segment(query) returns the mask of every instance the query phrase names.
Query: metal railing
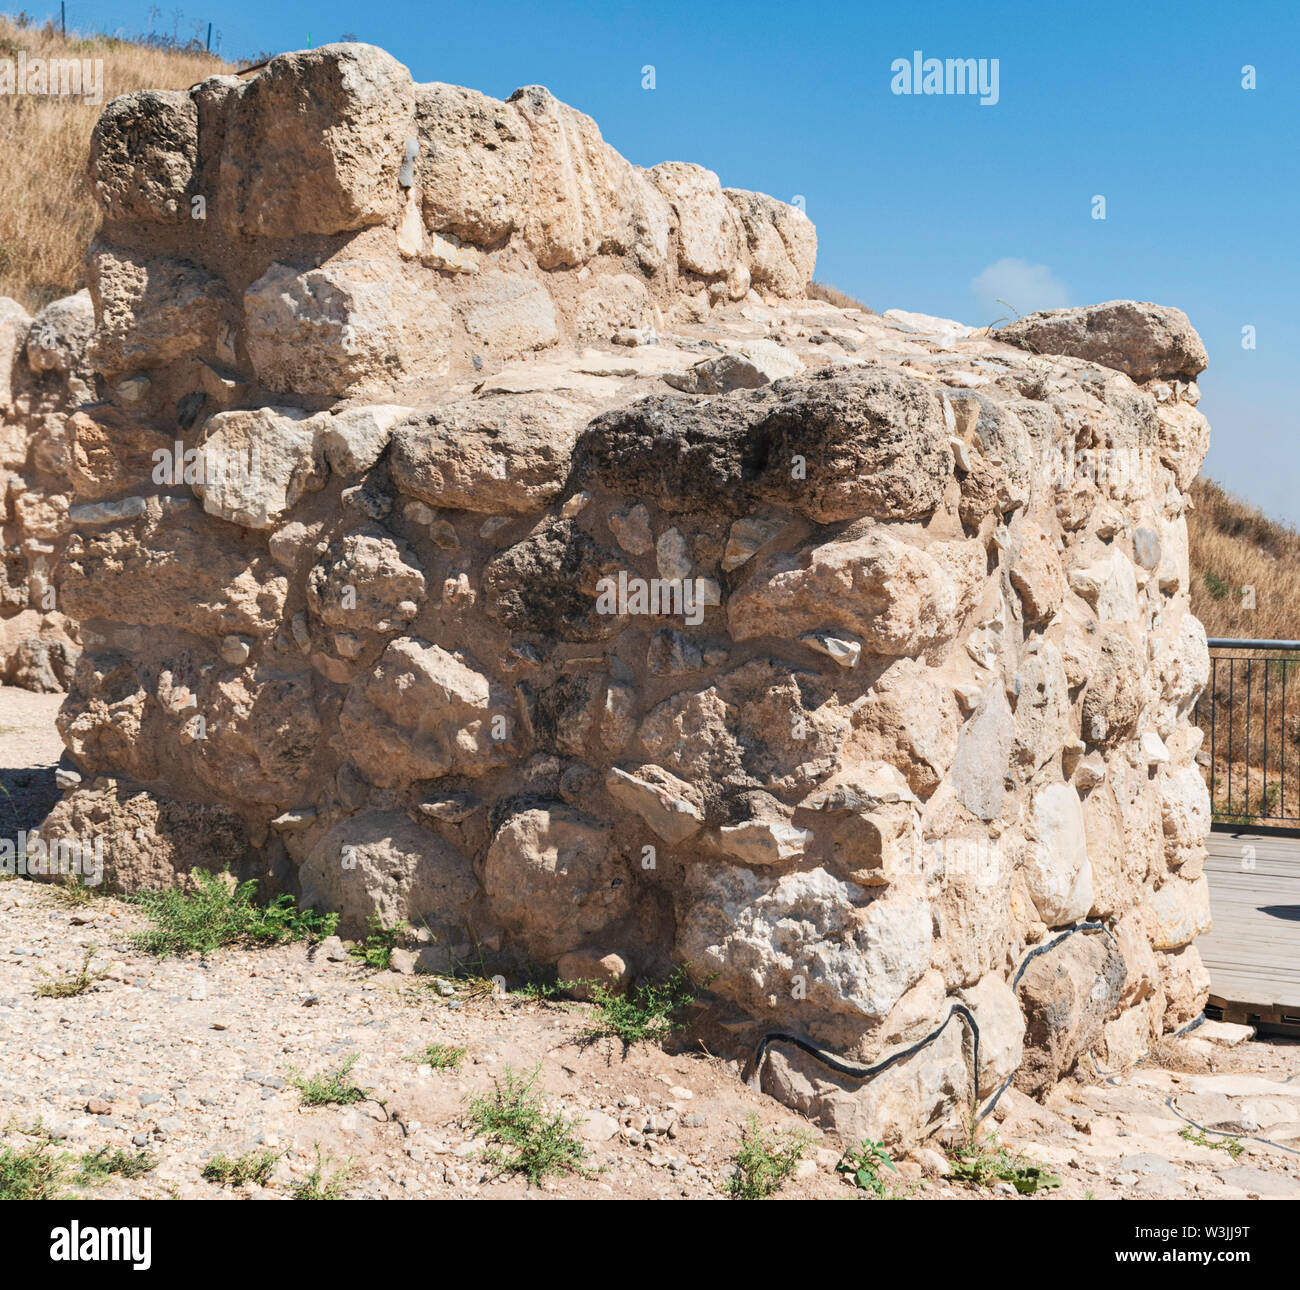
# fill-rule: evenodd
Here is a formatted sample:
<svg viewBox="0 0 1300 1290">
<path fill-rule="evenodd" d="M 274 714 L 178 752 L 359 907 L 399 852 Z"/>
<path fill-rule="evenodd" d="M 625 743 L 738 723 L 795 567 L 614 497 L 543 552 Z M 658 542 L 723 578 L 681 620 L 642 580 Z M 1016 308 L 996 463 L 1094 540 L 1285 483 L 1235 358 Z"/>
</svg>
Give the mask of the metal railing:
<svg viewBox="0 0 1300 1290">
<path fill-rule="evenodd" d="M 1300 641 L 1234 638 L 1210 638 L 1211 678 L 1194 711 L 1194 719 L 1204 733 L 1201 761 L 1207 773 L 1213 817 L 1217 822 L 1268 823 L 1293 827 L 1300 824 Z"/>
</svg>

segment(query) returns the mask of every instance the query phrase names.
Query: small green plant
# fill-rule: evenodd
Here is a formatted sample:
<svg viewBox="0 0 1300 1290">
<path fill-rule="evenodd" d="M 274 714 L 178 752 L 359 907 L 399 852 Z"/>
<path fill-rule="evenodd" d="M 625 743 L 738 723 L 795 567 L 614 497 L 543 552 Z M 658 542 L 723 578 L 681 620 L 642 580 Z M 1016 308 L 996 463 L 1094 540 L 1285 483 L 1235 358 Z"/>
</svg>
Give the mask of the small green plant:
<svg viewBox="0 0 1300 1290">
<path fill-rule="evenodd" d="M 57 902 L 74 907 L 82 907 L 92 902 L 97 896 L 96 888 L 87 886 L 81 879 L 73 875 L 67 875 L 61 882 L 48 884 L 46 890 Z"/>
<path fill-rule="evenodd" d="M 457 1047 L 434 1042 L 418 1052 L 410 1055 L 406 1060 L 429 1065 L 435 1069 L 456 1069 L 462 1064 L 467 1052 L 466 1047 Z"/>
<path fill-rule="evenodd" d="M 64 998 L 78 996 L 86 992 L 107 975 L 106 971 L 91 972 L 89 966 L 95 951 L 95 946 L 87 946 L 84 951 L 81 965 L 76 972 L 56 977 L 42 969 L 37 969 L 46 980 L 37 984 L 34 991 L 36 997 L 45 998 Z"/>
<path fill-rule="evenodd" d="M 1224 1137 L 1218 1140 L 1211 1138 L 1202 1130 L 1187 1126 L 1179 1131 L 1180 1138 L 1199 1146 L 1214 1150 L 1225 1151 L 1234 1161 L 1244 1152 L 1245 1146 L 1238 1137 Z"/>
<path fill-rule="evenodd" d="M 996 1181 L 1008 1181 L 1023 1196 L 1061 1186 L 1061 1179 L 1018 1153 L 1012 1153 L 998 1143 L 994 1133 L 980 1138 L 972 1123 L 966 1142 L 949 1153 L 953 1179 L 986 1188 Z"/>
<path fill-rule="evenodd" d="M 238 883 L 228 874 L 194 869 L 192 890 L 169 889 L 142 893 L 130 898 L 142 908 L 151 926 L 133 938 L 137 947 L 160 957 L 191 952 L 207 953 L 230 944 L 261 945 L 299 940 L 316 941 L 337 931 L 338 914 L 297 909 L 294 897 L 283 893 L 264 906 L 255 905 L 256 880 Z"/>
<path fill-rule="evenodd" d="M 1203 577 L 1206 590 L 1214 600 L 1221 600 L 1229 596 L 1231 592 L 1231 586 L 1228 582 L 1209 570 L 1205 570 Z"/>
<path fill-rule="evenodd" d="M 79 1181 L 85 1184 L 93 1185 L 104 1182 L 113 1174 L 130 1179 L 139 1178 L 155 1169 L 160 1158 L 156 1155 L 143 1150 L 134 1155 L 121 1149 L 104 1146 L 82 1156 Z"/>
<path fill-rule="evenodd" d="M 0 1146 L 0 1200 L 53 1200 L 66 1198 L 64 1189 L 68 1182 L 69 1167 L 67 1154 L 57 1149 L 58 1138 L 42 1132 L 39 1127 L 31 1132 L 39 1135 L 38 1141 L 23 1147 Z"/>
<path fill-rule="evenodd" d="M 393 951 L 411 927 L 404 921 L 388 927 L 378 915 L 370 915 L 367 921 L 369 932 L 363 943 L 353 946 L 349 952 L 352 957 L 358 959 L 367 967 L 383 970 L 390 969 Z"/>
<path fill-rule="evenodd" d="M 475 1132 L 487 1138 L 490 1144 L 483 1157 L 501 1173 L 522 1174 L 535 1186 L 548 1176 L 583 1172 L 586 1151 L 573 1132 L 573 1124 L 559 1112 L 548 1112 L 535 1085 L 540 1073 L 540 1064 L 527 1078 L 519 1076 L 507 1066 L 501 1080 L 495 1080 L 492 1095 L 471 1099 L 470 1116 Z"/>
<path fill-rule="evenodd" d="M 326 1177 L 327 1159 L 323 1158 L 319 1143 L 315 1143 L 315 1163 L 302 1182 L 292 1185 L 292 1197 L 296 1200 L 338 1200 L 352 1168 L 351 1158 L 346 1159 L 337 1171 Z"/>
<path fill-rule="evenodd" d="M 207 1181 L 222 1185 L 238 1186 L 253 1183 L 263 1186 L 269 1181 L 271 1173 L 280 1157 L 280 1153 L 268 1148 L 244 1153 L 238 1156 L 231 1156 L 221 1152 L 213 1156 L 203 1168 L 202 1177 Z"/>
<path fill-rule="evenodd" d="M 585 987 L 588 999 L 598 1008 L 598 1016 L 581 1036 L 588 1041 L 613 1036 L 627 1048 L 641 1041 L 662 1042 L 683 1026 L 672 1015 L 696 999 L 697 991 L 684 969 L 679 967 L 664 982 L 635 985 L 623 993 L 614 993 L 602 982 L 561 982 L 564 988 Z"/>
<path fill-rule="evenodd" d="M 742 1131 L 741 1144 L 733 1162 L 734 1170 L 728 1182 L 728 1193 L 733 1200 L 763 1200 L 777 1192 L 789 1178 L 814 1139 L 814 1134 L 804 1130 L 764 1131 L 760 1125 L 756 1114 L 752 1114 Z"/>
<path fill-rule="evenodd" d="M 837 1172 L 846 1175 L 855 1187 L 868 1192 L 875 1197 L 882 1198 L 888 1195 L 888 1189 L 880 1171 L 883 1167 L 897 1173 L 897 1169 L 882 1143 L 868 1138 L 846 1153 L 836 1166 Z"/>
<path fill-rule="evenodd" d="M 368 1091 L 356 1085 L 350 1078 L 350 1073 L 359 1058 L 359 1054 L 351 1054 L 338 1069 L 307 1077 L 293 1067 L 289 1070 L 290 1082 L 300 1091 L 301 1106 L 316 1106 L 332 1104 L 348 1105 L 365 1100 L 369 1097 Z"/>
</svg>

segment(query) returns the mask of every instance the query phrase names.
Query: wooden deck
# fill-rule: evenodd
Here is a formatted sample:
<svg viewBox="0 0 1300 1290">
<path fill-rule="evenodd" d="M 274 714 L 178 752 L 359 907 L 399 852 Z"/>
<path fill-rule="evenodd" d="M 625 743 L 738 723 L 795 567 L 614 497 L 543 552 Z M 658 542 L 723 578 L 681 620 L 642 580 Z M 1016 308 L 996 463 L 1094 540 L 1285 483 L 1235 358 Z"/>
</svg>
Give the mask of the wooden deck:
<svg viewBox="0 0 1300 1290">
<path fill-rule="evenodd" d="M 1300 838 L 1255 833 L 1215 831 L 1209 836 L 1207 870 L 1214 928 L 1195 942 L 1211 975 L 1211 1004 L 1222 1007 L 1224 1020 L 1300 1027 Z"/>
</svg>

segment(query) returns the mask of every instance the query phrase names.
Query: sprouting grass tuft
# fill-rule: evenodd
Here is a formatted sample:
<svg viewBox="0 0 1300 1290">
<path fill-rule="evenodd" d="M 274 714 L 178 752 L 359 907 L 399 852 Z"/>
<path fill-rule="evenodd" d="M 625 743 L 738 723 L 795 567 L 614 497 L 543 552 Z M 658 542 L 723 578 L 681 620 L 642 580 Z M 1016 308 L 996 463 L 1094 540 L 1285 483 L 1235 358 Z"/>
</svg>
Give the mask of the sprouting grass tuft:
<svg viewBox="0 0 1300 1290">
<path fill-rule="evenodd" d="M 297 909 L 294 897 L 283 893 L 265 905 L 255 905 L 256 880 L 238 883 L 228 874 L 214 874 L 198 868 L 192 871 L 193 890 L 168 889 L 140 894 L 129 898 L 143 909 L 151 925 L 133 938 L 137 947 L 160 957 L 191 952 L 208 953 L 227 944 L 264 945 L 299 940 L 315 941 L 333 934 L 338 926 L 338 914 Z"/>
<path fill-rule="evenodd" d="M 470 1114 L 475 1131 L 490 1141 L 483 1157 L 501 1173 L 523 1174 L 534 1186 L 549 1176 L 583 1172 L 586 1150 L 573 1132 L 573 1124 L 560 1112 L 548 1111 L 535 1087 L 540 1071 L 540 1065 L 525 1079 L 506 1067 L 500 1080 L 495 1081 L 492 1095 L 472 1098 Z"/>
<path fill-rule="evenodd" d="M 421 1064 L 426 1064 L 436 1069 L 456 1069 L 460 1067 L 467 1053 L 467 1049 L 462 1046 L 452 1046 L 434 1042 L 416 1053 L 410 1055 L 407 1060 Z"/>
<path fill-rule="evenodd" d="M 339 1168 L 327 1176 L 326 1171 L 328 1159 L 322 1156 L 320 1145 L 315 1143 L 315 1164 L 303 1180 L 292 1187 L 292 1195 L 294 1200 L 335 1200 L 340 1198 L 344 1186 L 352 1170 L 351 1158 L 346 1159 Z"/>
<path fill-rule="evenodd" d="M 761 1128 L 756 1114 L 752 1114 L 742 1133 L 741 1144 L 733 1161 L 734 1169 L 728 1183 L 728 1193 L 732 1199 L 747 1200 L 766 1199 L 780 1189 L 790 1177 L 814 1139 L 812 1132 L 803 1130 L 769 1131 Z"/>
<path fill-rule="evenodd" d="M 263 1186 L 269 1181 L 271 1173 L 280 1157 L 280 1153 L 268 1148 L 243 1153 L 236 1157 L 221 1152 L 211 1158 L 202 1170 L 202 1176 L 205 1180 L 222 1185 L 238 1186 L 253 1183 Z"/>
<path fill-rule="evenodd" d="M 360 1054 L 351 1054 L 337 1070 L 329 1071 L 306 1077 L 294 1068 L 290 1068 L 289 1074 L 290 1082 L 299 1090 L 302 1106 L 349 1105 L 365 1100 L 369 1097 L 368 1091 L 356 1085 L 350 1078 L 350 1073 L 358 1060 Z"/>
<path fill-rule="evenodd" d="M 42 969 L 37 969 L 46 980 L 37 984 L 34 991 L 37 998 L 64 998 L 78 996 L 85 993 L 108 974 L 104 971 L 92 972 L 89 967 L 95 951 L 95 946 L 87 946 L 84 951 L 82 962 L 78 970 L 72 973 L 56 977 Z"/>
</svg>

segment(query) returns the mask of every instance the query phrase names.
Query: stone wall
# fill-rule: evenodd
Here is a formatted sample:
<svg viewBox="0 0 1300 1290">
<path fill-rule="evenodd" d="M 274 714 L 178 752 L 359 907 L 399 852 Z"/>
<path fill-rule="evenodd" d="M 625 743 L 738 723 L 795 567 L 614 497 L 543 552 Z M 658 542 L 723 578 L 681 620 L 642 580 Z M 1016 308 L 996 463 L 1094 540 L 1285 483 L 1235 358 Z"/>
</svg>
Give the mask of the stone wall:
<svg viewBox="0 0 1300 1290">
<path fill-rule="evenodd" d="M 95 324 L 86 352 L 101 403 L 65 421 L 87 445 L 54 583 L 86 647 L 59 722 L 81 776 L 42 828 L 46 839 L 110 838 L 107 881 L 121 891 L 176 880 L 193 866 L 228 867 L 340 913 L 352 934 L 373 914 L 419 927 L 423 967 L 482 957 L 498 969 L 645 981 L 685 963 L 707 989 L 694 1023 L 715 1050 L 743 1059 L 767 1035 L 759 1076 L 770 1091 L 842 1133 L 897 1139 L 931 1131 L 1010 1081 L 1041 1094 L 1082 1058 L 1121 1066 L 1200 1011 L 1207 981 L 1192 941 L 1209 924 L 1203 846 L 1209 815 L 1189 713 L 1208 672 L 1204 632 L 1188 610 L 1185 496 L 1208 442 L 1195 383 L 1205 352 L 1181 313 L 1127 302 L 1033 316 L 994 335 L 912 313 L 875 316 L 806 299 L 816 235 L 801 212 L 678 162 L 641 171 L 612 152 L 591 121 L 532 86 L 502 103 L 450 85 L 419 86 L 382 51 L 350 44 L 278 57 L 248 82 L 216 77 L 183 94 L 136 94 L 110 104 L 97 131 L 90 169 L 106 220 L 88 259 Z M 826 1065 L 867 1066 L 931 1036 L 915 1056 L 865 1080 Z"/>
</svg>

